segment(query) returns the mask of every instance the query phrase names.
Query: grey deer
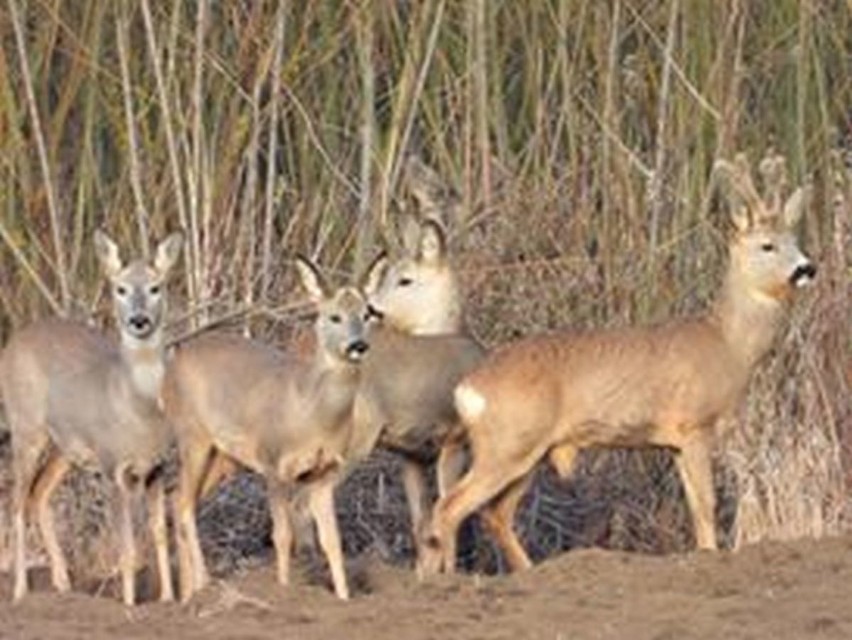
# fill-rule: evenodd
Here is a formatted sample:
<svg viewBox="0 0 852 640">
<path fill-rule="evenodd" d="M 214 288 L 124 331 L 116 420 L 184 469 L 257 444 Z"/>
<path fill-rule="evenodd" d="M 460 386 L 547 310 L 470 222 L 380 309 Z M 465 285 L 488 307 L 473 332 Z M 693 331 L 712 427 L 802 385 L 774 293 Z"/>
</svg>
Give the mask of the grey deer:
<svg viewBox="0 0 852 640">
<path fill-rule="evenodd" d="M 94 237 L 96 254 L 110 283 L 114 314 L 120 337 L 118 343 L 85 324 L 63 319 L 38 321 L 15 333 L 4 350 L 0 367 L 0 386 L 11 431 L 13 459 L 14 599 L 18 600 L 28 592 L 25 540 L 27 515 L 35 512 L 51 565 L 53 587 L 62 592 L 71 589 L 67 564 L 56 535 L 50 498 L 72 465 L 97 468 L 114 483 L 116 512 L 121 545 L 119 563 L 124 603 L 131 606 L 136 602 L 135 577 L 137 554 L 133 528 L 133 505 L 144 491 L 147 498 L 150 525 L 156 550 L 162 601 L 174 599 L 168 555 L 164 492 L 160 471 L 171 440 L 171 431 L 157 403 L 164 369 L 164 325 L 167 308 L 165 279 L 179 256 L 184 238 L 179 232 L 169 236 L 158 245 L 153 262 L 138 260 L 125 264 L 114 241 L 100 231 Z"/>
<path fill-rule="evenodd" d="M 472 466 L 458 484 L 436 504 L 425 564 L 426 573 L 453 569 L 455 534 L 462 520 L 478 509 L 514 569 L 529 567 L 530 561 L 513 530 L 514 514 L 536 464 L 545 457 L 561 477 L 569 476 L 578 451 L 587 447 L 664 447 L 673 449 L 693 521 L 698 548 L 717 549 L 711 458 L 718 418 L 733 408 L 745 392 L 754 367 L 769 350 L 795 289 L 812 281 L 817 269 L 798 247 L 792 231 L 806 204 L 806 189 L 799 188 L 784 202 L 781 192 L 785 182 L 783 158 L 772 156 L 761 164 L 769 194 L 761 199 L 752 181 L 747 161 L 741 154 L 733 162 L 719 161 L 715 171 L 728 182 L 732 197 L 734 232 L 729 244 L 729 263 L 722 291 L 712 309 L 696 318 L 675 320 L 656 326 L 582 332 L 565 331 L 531 337 L 496 350 L 457 386 L 454 397 L 471 446 Z"/>
<path fill-rule="evenodd" d="M 371 355 L 364 364 L 361 381 L 353 410 L 353 441 L 348 457 L 356 462 L 376 445 L 401 455 L 403 462 L 403 480 L 418 557 L 423 536 L 431 516 L 432 501 L 427 491 L 426 472 L 436 462 L 438 493 L 442 496 L 461 474 L 466 460 L 464 441 L 458 428 L 458 418 L 453 402 L 453 389 L 462 376 L 481 361 L 485 353 L 483 348 L 466 330 L 457 274 L 449 257 L 443 225 L 428 217 L 412 224 L 406 231 L 402 255 L 392 262 L 385 255 L 376 260 L 368 272 L 367 289 L 370 305 L 383 321 L 371 332 Z M 436 212 L 447 205 L 431 190 L 415 184 L 415 194 L 424 210 Z"/>
<path fill-rule="evenodd" d="M 290 555 L 294 540 L 291 519 L 294 498 L 305 498 L 317 528 L 320 542 L 329 564 L 336 596 L 346 600 L 349 595 L 332 493 L 338 481 L 341 459 L 351 434 L 350 410 L 358 385 L 361 365 L 369 346 L 367 332 L 368 306 L 361 292 L 355 287 L 330 288 L 318 268 L 301 256 L 296 262 L 301 282 L 319 311 L 314 325 L 316 348 L 308 358 L 280 352 L 271 346 L 233 335 L 209 334 L 180 347 L 167 370 L 163 394 L 164 408 L 176 430 L 181 465 L 177 502 L 177 519 L 181 596 L 184 601 L 210 581 L 201 548 L 196 523 L 196 502 L 239 465 L 254 470 L 266 479 L 273 522 L 278 581 L 286 586 L 290 580 Z"/>
</svg>

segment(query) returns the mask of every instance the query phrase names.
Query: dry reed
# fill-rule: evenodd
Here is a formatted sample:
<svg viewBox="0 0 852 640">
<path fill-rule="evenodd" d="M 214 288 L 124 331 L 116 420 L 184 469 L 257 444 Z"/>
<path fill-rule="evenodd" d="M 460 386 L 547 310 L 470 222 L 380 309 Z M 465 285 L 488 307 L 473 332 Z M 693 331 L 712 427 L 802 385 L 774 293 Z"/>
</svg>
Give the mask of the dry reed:
<svg viewBox="0 0 852 640">
<path fill-rule="evenodd" d="M 463 204 L 451 228 L 468 295 L 468 319 L 487 345 L 556 326 L 596 326 L 651 321 L 700 309 L 710 301 L 724 261 L 724 220 L 707 186 L 712 160 L 743 148 L 754 158 L 770 144 L 787 155 L 794 181 L 814 180 L 818 199 L 803 228 L 804 245 L 822 268 L 819 286 L 805 295 L 776 351 L 761 371 L 720 455 L 718 481 L 730 545 L 770 537 L 817 535 L 843 530 L 850 437 L 850 263 L 850 178 L 852 15 L 844 3 L 539 0 L 522 3 L 368 0 L 349 2 L 160 3 L 141 0 L 50 3 L 10 0 L 0 10 L 0 336 L 33 317 L 59 312 L 104 319 L 107 310 L 88 238 L 99 225 L 139 250 L 166 228 L 184 227 L 190 236 L 184 275 L 175 284 L 183 312 L 173 325 L 175 336 L 220 321 L 272 340 L 286 340 L 296 317 L 273 306 L 292 302 L 289 257 L 300 249 L 347 273 L 364 262 L 387 231 L 403 192 L 405 159 L 418 153 L 461 193 Z M 679 486 L 666 454 L 586 454 L 572 483 L 559 487 L 545 471 L 522 511 L 521 525 L 536 557 L 577 545 L 596 544 L 659 551 L 687 548 L 690 540 Z M 340 510 L 351 552 L 372 548 L 395 560 L 409 556 L 404 509 L 392 462 L 381 455 L 361 469 L 341 492 Z M 242 536 L 217 530 L 208 516 L 210 544 L 253 554 L 269 523 L 241 515 L 237 520 L 254 524 Z M 84 483 L 86 500 L 69 501 L 70 536 L 84 537 L 95 489 Z M 263 494 L 249 481 L 228 488 L 222 518 L 231 520 L 227 496 Z M 470 561 L 494 567 L 489 550 L 474 539 Z"/>
</svg>

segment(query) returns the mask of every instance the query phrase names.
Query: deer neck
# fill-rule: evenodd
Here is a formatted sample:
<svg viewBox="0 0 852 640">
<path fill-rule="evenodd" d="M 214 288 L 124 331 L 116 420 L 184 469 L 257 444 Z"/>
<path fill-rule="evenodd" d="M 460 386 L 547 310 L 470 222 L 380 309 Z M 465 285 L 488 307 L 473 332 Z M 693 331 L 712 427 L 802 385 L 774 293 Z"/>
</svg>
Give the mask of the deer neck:
<svg viewBox="0 0 852 640">
<path fill-rule="evenodd" d="M 405 319 L 388 316 L 386 320 L 387 325 L 403 334 L 425 336 L 455 334 L 463 332 L 464 326 L 461 304 L 457 299 L 446 305 L 437 304 L 427 309 L 410 322 Z"/>
<path fill-rule="evenodd" d="M 359 365 L 341 360 L 320 350 L 296 379 L 296 387 L 302 402 L 311 407 L 326 419 L 336 422 L 349 413 L 352 401 L 356 392 L 359 378 Z"/>
<path fill-rule="evenodd" d="M 327 352 L 323 348 L 318 348 L 311 364 L 310 371 L 308 378 L 313 381 L 327 380 L 329 379 L 348 380 L 351 378 L 353 385 L 357 378 L 359 365 L 355 363 L 343 360 Z"/>
<path fill-rule="evenodd" d="M 751 368 L 768 352 L 784 317 L 787 305 L 784 301 L 763 294 L 745 286 L 742 281 L 736 274 L 729 272 L 725 285 L 712 314 L 720 327 L 724 338 L 730 350 L 745 367 Z"/>
<path fill-rule="evenodd" d="M 158 330 L 146 339 L 140 339 L 124 334 L 121 339 L 121 357 L 122 363 L 130 378 L 134 391 L 147 400 L 157 401 L 159 395 L 165 368 L 164 341 L 162 332 Z"/>
</svg>

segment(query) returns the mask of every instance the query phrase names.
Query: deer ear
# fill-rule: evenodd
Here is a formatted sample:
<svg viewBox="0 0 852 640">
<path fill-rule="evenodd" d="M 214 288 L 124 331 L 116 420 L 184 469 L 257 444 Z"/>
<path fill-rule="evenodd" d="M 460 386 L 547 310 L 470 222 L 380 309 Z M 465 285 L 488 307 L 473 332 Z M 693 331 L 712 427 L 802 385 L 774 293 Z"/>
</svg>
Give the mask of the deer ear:
<svg viewBox="0 0 852 640">
<path fill-rule="evenodd" d="M 180 230 L 172 233 L 159 243 L 155 252 L 154 265 L 157 270 L 162 274 L 166 273 L 172 268 L 179 258 L 184 242 L 184 234 Z"/>
<path fill-rule="evenodd" d="M 319 269 L 314 263 L 301 254 L 296 256 L 296 265 L 300 278 L 303 287 L 313 302 L 318 303 L 329 297 L 329 288 L 325 278 Z"/>
<path fill-rule="evenodd" d="M 733 203 L 730 213 L 730 218 L 736 231 L 740 233 L 744 233 L 750 230 L 751 226 L 751 216 L 746 205 L 741 204 L 737 205 Z"/>
<path fill-rule="evenodd" d="M 398 226 L 399 236 L 403 250 L 406 254 L 413 255 L 417 255 L 421 233 L 421 226 L 416 216 L 409 212 L 402 215 Z"/>
<path fill-rule="evenodd" d="M 430 263 L 437 263 L 443 261 L 446 255 L 446 239 L 443 227 L 436 220 L 425 220 L 421 226 L 421 230 L 418 248 L 418 256 L 420 260 Z"/>
<path fill-rule="evenodd" d="M 106 275 L 111 278 L 116 276 L 121 270 L 123 265 L 117 245 L 106 233 L 100 230 L 96 230 L 94 234 L 94 239 L 95 251 L 98 258 Z"/>
<path fill-rule="evenodd" d="M 793 228 L 800 220 L 804 212 L 808 208 L 812 194 L 812 185 L 805 185 L 807 186 L 797 188 L 790 196 L 785 203 L 783 210 L 783 219 L 784 223 L 787 228 Z"/>
<path fill-rule="evenodd" d="M 378 290 L 388 271 L 389 267 L 389 259 L 386 252 L 383 251 L 376 257 L 368 267 L 360 280 L 360 288 L 368 299 L 374 296 Z"/>
</svg>

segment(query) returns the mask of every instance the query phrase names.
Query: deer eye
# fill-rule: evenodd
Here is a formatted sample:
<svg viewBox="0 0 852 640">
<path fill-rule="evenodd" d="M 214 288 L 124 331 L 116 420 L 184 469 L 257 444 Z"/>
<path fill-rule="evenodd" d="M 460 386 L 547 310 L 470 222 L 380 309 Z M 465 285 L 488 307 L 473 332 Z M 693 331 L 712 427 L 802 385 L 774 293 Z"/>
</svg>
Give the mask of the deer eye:
<svg viewBox="0 0 852 640">
<path fill-rule="evenodd" d="M 406 287 L 411 285 L 414 281 L 412 278 L 408 277 L 401 277 L 398 281 L 398 286 L 402 287 Z"/>
<path fill-rule="evenodd" d="M 332 314 L 329 318 L 330 322 L 334 323 L 335 324 L 339 324 L 343 321 L 341 315 L 337 314 Z"/>
<path fill-rule="evenodd" d="M 761 249 L 765 252 L 771 252 L 775 251 L 776 247 L 774 243 L 768 242 L 766 242 L 761 245 Z"/>
<path fill-rule="evenodd" d="M 149 289 L 149 294 L 152 295 L 157 295 L 159 294 L 161 290 L 161 286 L 159 285 L 152 285 Z"/>
<path fill-rule="evenodd" d="M 117 285 L 115 290 L 117 295 L 124 297 L 128 292 L 128 290 L 126 286 L 122 285 Z"/>
<path fill-rule="evenodd" d="M 374 307 L 372 305 L 368 305 L 366 311 L 364 315 L 364 320 L 369 322 L 373 319 L 380 320 L 383 318 L 382 312 L 378 310 Z"/>
</svg>

